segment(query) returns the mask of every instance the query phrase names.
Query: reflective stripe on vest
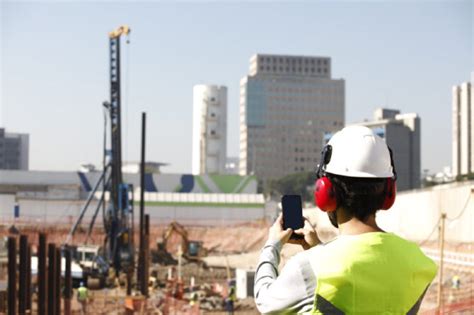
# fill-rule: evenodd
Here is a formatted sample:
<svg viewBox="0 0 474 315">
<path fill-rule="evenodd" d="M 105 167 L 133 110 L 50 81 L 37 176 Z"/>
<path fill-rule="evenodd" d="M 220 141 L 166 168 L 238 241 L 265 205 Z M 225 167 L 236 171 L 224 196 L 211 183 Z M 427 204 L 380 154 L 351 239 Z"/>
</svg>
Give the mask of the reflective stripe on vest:
<svg viewBox="0 0 474 315">
<path fill-rule="evenodd" d="M 424 255 L 416 244 L 405 240 L 391 233 L 373 232 L 358 235 L 346 236 L 340 236 L 335 240 L 324 245 L 320 245 L 312 249 L 310 255 L 311 266 L 316 276 L 317 283 L 312 314 L 415 314 L 419 306 L 419 302 L 428 286 L 436 275 L 437 267 L 433 261 Z"/>
</svg>

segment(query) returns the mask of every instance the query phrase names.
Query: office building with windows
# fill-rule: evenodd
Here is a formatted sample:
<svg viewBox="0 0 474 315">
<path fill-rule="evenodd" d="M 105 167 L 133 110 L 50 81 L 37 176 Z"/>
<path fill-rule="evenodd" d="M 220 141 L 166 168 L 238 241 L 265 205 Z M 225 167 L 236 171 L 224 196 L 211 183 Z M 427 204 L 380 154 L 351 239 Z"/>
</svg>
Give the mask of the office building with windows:
<svg viewBox="0 0 474 315">
<path fill-rule="evenodd" d="M 193 89 L 193 122 L 192 167 L 192 173 L 196 175 L 201 174 L 224 174 L 226 161 L 226 144 L 227 122 L 227 87 L 214 85 L 196 85 Z"/>
<path fill-rule="evenodd" d="M 7 133 L 4 128 L 0 128 L 0 169 L 19 170 L 28 170 L 29 166 L 29 134 L 11 133 Z"/>
<path fill-rule="evenodd" d="M 473 104 L 474 90 L 474 73 L 471 82 L 465 82 L 458 86 L 454 86 L 452 90 L 452 176 L 465 175 L 474 173 L 474 108 Z"/>
<path fill-rule="evenodd" d="M 379 108 L 374 111 L 374 120 L 369 122 L 364 122 L 356 124 L 368 127 L 385 140 L 388 146 L 392 149 L 394 161 L 397 173 L 397 189 L 400 191 L 419 188 L 421 184 L 421 124 L 420 117 L 415 113 L 400 114 L 399 110 Z M 325 141 L 329 140 L 332 134 L 325 134 Z"/>
<path fill-rule="evenodd" d="M 345 85 L 344 79 L 331 79 L 331 59 L 327 57 L 319 57 L 276 55 L 257 54 L 251 57 L 249 74 L 240 80 L 240 138 L 239 171 L 241 175 L 254 174 L 261 180 L 280 178 L 293 173 L 313 171 L 318 163 L 323 142 L 324 132 L 330 132 L 343 128 L 345 113 L 344 103 Z"/>
</svg>

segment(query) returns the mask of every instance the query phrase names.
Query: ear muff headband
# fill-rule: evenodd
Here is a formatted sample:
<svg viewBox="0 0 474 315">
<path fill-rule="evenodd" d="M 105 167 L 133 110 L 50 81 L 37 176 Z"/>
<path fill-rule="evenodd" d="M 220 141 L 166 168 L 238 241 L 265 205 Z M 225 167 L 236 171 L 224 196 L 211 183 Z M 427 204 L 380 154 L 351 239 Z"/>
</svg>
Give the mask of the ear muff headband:
<svg viewBox="0 0 474 315">
<path fill-rule="evenodd" d="M 325 173 L 325 169 L 326 165 L 330 162 L 332 154 L 332 145 L 326 145 L 323 149 L 321 155 L 321 159 L 317 169 L 317 180 L 315 186 L 314 196 L 315 204 L 322 210 L 326 212 L 330 212 L 336 210 L 337 206 L 337 201 L 334 187 L 332 183 Z"/>
<path fill-rule="evenodd" d="M 326 212 L 336 211 L 337 207 L 337 200 L 334 186 L 331 181 L 326 175 L 325 170 L 326 165 L 330 162 L 332 153 L 332 145 L 326 145 L 322 150 L 320 163 L 316 171 L 317 179 L 315 186 L 314 195 L 315 204 L 322 210 Z M 385 196 L 383 201 L 379 208 L 387 211 L 394 203 L 396 196 L 396 183 L 397 175 L 393 158 L 393 151 L 388 147 L 392 169 L 393 177 L 387 178 L 385 185 L 384 194 Z"/>
<path fill-rule="evenodd" d="M 381 207 L 379 207 L 383 210 L 388 210 L 394 204 L 396 196 L 396 185 L 397 175 L 393 158 L 393 153 L 390 147 L 388 147 L 388 148 L 390 155 L 390 160 L 392 168 L 393 176 L 393 177 L 387 179 L 385 187 L 385 197 Z"/>
</svg>

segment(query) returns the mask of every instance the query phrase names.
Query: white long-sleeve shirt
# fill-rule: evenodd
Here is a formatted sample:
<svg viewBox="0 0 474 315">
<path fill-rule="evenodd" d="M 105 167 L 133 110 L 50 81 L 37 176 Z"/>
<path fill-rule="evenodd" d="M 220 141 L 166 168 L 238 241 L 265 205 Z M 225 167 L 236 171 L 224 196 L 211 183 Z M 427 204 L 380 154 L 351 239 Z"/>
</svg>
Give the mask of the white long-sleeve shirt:
<svg viewBox="0 0 474 315">
<path fill-rule="evenodd" d="M 313 306 L 316 284 L 316 277 L 310 265 L 309 256 L 310 250 L 301 252 L 290 258 L 283 268 L 279 276 L 278 267 L 280 261 L 281 243 L 277 241 L 267 241 L 261 252 L 259 263 L 256 270 L 255 277 L 254 294 L 257 307 L 260 312 L 264 314 L 270 314 L 275 313 L 280 314 L 289 313 L 293 314 L 307 312 L 311 310 Z"/>
<path fill-rule="evenodd" d="M 278 266 L 280 262 L 280 254 L 282 247 L 281 242 L 269 240 L 262 249 L 258 266 L 255 273 L 254 296 L 257 307 L 260 312 L 264 314 L 292 314 L 305 313 L 312 310 L 314 302 L 316 286 L 316 276 L 310 264 L 310 259 L 319 246 L 324 246 L 324 243 L 299 253 L 290 258 L 282 269 L 280 275 L 278 272 Z M 407 314 L 416 314 L 418 311 L 424 296 L 423 293 Z M 354 236 L 338 236 L 333 242 L 340 238 L 356 237 Z"/>
</svg>

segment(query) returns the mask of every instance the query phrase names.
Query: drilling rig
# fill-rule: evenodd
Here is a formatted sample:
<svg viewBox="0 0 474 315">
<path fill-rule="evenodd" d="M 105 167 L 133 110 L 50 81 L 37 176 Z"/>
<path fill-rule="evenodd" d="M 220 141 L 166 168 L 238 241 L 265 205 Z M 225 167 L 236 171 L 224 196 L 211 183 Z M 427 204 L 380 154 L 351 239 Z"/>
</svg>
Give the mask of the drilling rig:
<svg viewBox="0 0 474 315">
<path fill-rule="evenodd" d="M 121 83 L 120 50 L 121 36 L 127 36 L 127 44 L 130 28 L 124 25 L 109 33 L 110 84 L 110 100 L 103 103 L 106 114 L 106 127 L 108 119 L 110 126 L 110 138 L 109 149 L 107 145 L 107 128 L 104 126 L 104 154 L 102 174 L 91 191 L 76 221 L 72 227 L 66 240 L 65 245 L 70 242 L 81 222 L 92 200 L 97 197 L 96 193 L 101 185 L 103 189 L 89 226 L 88 237 L 90 235 L 99 211 L 102 209 L 105 237 L 103 249 L 95 260 L 98 266 L 88 272 L 91 276 L 104 278 L 109 274 L 112 267 L 116 274 L 122 273 L 132 274 L 134 267 L 133 216 L 133 189 L 132 185 L 124 182 L 122 172 L 121 102 Z"/>
<path fill-rule="evenodd" d="M 120 49 L 120 39 L 122 35 L 128 36 L 130 29 L 128 26 L 122 26 L 109 34 L 110 66 L 110 103 L 104 102 L 104 107 L 108 110 L 110 117 L 111 148 L 110 153 L 110 159 L 107 164 L 110 165 L 110 195 L 109 202 L 104 220 L 104 225 L 106 233 L 105 248 L 106 256 L 109 262 L 117 271 L 133 269 L 134 258 L 133 239 L 133 186 L 123 182 L 122 167 L 121 110 L 121 92 Z"/>
</svg>

